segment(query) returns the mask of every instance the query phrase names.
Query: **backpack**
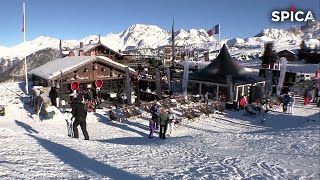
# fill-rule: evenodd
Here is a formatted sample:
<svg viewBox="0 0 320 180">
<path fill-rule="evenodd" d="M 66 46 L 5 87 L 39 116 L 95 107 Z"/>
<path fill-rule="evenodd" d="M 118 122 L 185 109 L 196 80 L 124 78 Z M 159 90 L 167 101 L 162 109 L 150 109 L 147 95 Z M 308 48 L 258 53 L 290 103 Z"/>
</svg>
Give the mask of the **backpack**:
<svg viewBox="0 0 320 180">
<path fill-rule="evenodd" d="M 159 115 L 159 110 L 157 106 L 153 106 L 151 110 L 152 116 L 153 118 L 157 118 Z"/>
<path fill-rule="evenodd" d="M 290 101 L 290 96 L 289 95 L 285 95 L 284 98 L 283 102 L 284 100 L 284 104 L 288 104 Z"/>
</svg>

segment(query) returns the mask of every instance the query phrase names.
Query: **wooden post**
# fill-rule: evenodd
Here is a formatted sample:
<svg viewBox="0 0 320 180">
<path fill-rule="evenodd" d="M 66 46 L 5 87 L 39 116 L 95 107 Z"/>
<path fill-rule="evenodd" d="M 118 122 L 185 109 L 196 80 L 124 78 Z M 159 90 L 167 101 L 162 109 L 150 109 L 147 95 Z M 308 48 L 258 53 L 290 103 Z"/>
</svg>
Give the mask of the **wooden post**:
<svg viewBox="0 0 320 180">
<path fill-rule="evenodd" d="M 227 83 L 229 90 L 229 102 L 233 102 L 234 98 L 233 87 L 232 76 L 231 75 L 227 75 L 226 77 L 227 79 Z"/>
<path fill-rule="evenodd" d="M 238 97 L 239 89 L 238 88 L 240 87 L 236 86 L 236 95 L 235 100 L 238 101 Z"/>
<path fill-rule="evenodd" d="M 61 70 L 60 72 L 60 92 L 59 90 L 60 103 L 59 101 L 60 106 L 58 107 L 62 107 L 61 101 L 63 100 L 63 75 Z"/>
<path fill-rule="evenodd" d="M 125 72 L 125 79 L 126 79 L 125 83 L 126 95 L 128 104 L 130 105 L 132 104 L 131 95 L 131 86 L 130 82 L 131 78 L 130 80 L 129 68 L 127 67 L 124 68 Z"/>
<path fill-rule="evenodd" d="M 200 82 L 199 89 L 199 94 L 201 98 L 202 90 L 202 82 Z"/>
<path fill-rule="evenodd" d="M 266 71 L 266 76 L 267 80 L 265 84 L 265 91 L 269 93 L 271 90 L 271 94 L 269 95 L 272 95 L 272 77 L 273 75 L 271 71 Z"/>
<path fill-rule="evenodd" d="M 162 98 L 161 89 L 161 85 L 160 72 L 159 68 L 155 68 L 155 73 L 156 87 L 156 93 L 161 100 Z"/>
<path fill-rule="evenodd" d="M 219 85 L 217 85 L 216 100 L 217 99 L 219 99 Z"/>
</svg>

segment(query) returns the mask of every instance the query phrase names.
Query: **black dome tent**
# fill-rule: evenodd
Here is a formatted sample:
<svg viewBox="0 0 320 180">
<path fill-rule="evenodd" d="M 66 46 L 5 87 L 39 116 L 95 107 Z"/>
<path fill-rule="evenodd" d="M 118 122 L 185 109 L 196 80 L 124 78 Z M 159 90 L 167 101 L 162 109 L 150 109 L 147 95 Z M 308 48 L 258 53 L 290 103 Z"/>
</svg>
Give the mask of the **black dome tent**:
<svg viewBox="0 0 320 180">
<path fill-rule="evenodd" d="M 262 78 L 247 71 L 231 57 L 227 49 L 226 45 L 223 45 L 218 56 L 209 64 L 204 68 L 190 74 L 188 80 L 189 84 L 195 84 L 194 88 L 199 88 L 199 94 L 205 93 L 207 92 L 212 93 L 217 99 L 221 95 L 228 95 L 229 102 L 234 100 L 238 100 L 238 96 L 242 94 L 248 94 L 250 90 L 250 87 L 255 85 L 259 83 L 263 86 L 265 85 L 265 79 Z M 212 90 L 212 87 L 215 87 L 215 90 Z"/>
</svg>

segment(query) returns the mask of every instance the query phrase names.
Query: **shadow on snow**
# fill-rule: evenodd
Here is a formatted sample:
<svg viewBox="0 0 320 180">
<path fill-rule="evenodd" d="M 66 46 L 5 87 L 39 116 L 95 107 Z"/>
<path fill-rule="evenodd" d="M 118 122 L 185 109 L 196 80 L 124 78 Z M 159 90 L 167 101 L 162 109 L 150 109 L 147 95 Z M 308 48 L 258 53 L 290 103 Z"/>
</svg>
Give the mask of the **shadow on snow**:
<svg viewBox="0 0 320 180">
<path fill-rule="evenodd" d="M 85 173 L 91 174 L 95 176 L 108 177 L 114 179 L 146 179 L 139 176 L 111 166 L 90 158 L 83 154 L 73 149 L 54 142 L 29 134 L 29 136 L 33 138 L 38 141 L 41 146 L 50 152 L 55 156 L 60 159 L 65 163 L 78 170 Z"/>
<path fill-rule="evenodd" d="M 16 120 L 15 119 L 15 123 L 19 126 L 25 129 L 27 132 L 32 133 L 40 133 L 38 131 L 34 129 L 29 125 L 20 121 Z"/>
</svg>

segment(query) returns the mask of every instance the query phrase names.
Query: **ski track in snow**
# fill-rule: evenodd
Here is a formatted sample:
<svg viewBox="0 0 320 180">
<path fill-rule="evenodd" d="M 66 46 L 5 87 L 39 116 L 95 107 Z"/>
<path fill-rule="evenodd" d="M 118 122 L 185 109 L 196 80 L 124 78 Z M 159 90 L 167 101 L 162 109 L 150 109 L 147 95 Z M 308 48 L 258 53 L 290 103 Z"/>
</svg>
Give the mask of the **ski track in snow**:
<svg viewBox="0 0 320 180">
<path fill-rule="evenodd" d="M 227 111 L 227 115 L 215 115 L 211 118 L 202 118 L 176 128 L 173 136 L 163 140 L 156 135 L 154 139 L 148 139 L 148 121 L 144 119 L 138 119 L 120 123 L 107 120 L 103 115 L 105 113 L 93 114 L 88 115 L 88 130 L 91 141 L 84 141 L 80 127 L 79 129 L 80 139 L 72 139 L 67 136 L 66 124 L 62 116 L 57 115 L 54 119 L 40 121 L 29 116 L 25 108 L 29 109 L 20 87 L 15 83 L 0 85 L 0 99 L 2 104 L 7 104 L 7 115 L 0 118 L 0 179 L 320 179 L 320 122 L 318 109 L 300 107 L 295 110 L 296 116 L 285 115 L 278 112 L 272 112 L 268 114 L 266 122 L 262 124 L 260 118 L 242 116 L 243 112 Z"/>
</svg>

